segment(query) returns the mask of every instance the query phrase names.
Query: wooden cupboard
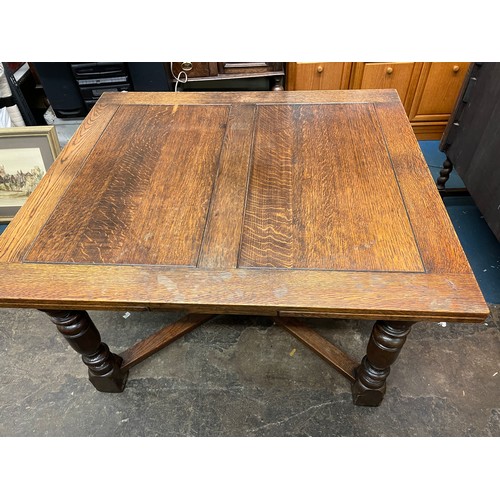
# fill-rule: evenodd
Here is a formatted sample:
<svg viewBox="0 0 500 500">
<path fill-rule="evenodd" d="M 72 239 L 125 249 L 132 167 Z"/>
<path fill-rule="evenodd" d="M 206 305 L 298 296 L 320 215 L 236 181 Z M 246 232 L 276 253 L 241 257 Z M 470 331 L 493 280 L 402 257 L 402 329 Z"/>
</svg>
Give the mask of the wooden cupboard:
<svg viewBox="0 0 500 500">
<path fill-rule="evenodd" d="M 470 63 L 457 62 L 294 62 L 288 62 L 287 67 L 286 90 L 320 90 L 395 88 L 398 92 L 418 140 L 440 140 L 455 103 Z"/>
<path fill-rule="evenodd" d="M 420 69 L 421 63 L 414 63 L 396 62 L 394 63 L 354 63 L 349 88 L 356 89 L 360 89 L 393 88 L 397 90 L 404 107 L 408 115 L 410 109 L 414 90 L 416 85 Z"/>
<path fill-rule="evenodd" d="M 436 138 L 440 139 L 456 103 L 463 82 L 471 63 L 457 62 L 432 62 L 423 63 L 409 113 L 409 117 L 415 133 L 431 134 L 435 131 Z"/>
<path fill-rule="evenodd" d="M 309 63 L 296 62 L 292 63 L 287 63 L 286 73 L 287 71 L 286 86 L 286 90 L 333 90 L 348 89 L 352 63 L 337 62 L 315 63 Z"/>
</svg>

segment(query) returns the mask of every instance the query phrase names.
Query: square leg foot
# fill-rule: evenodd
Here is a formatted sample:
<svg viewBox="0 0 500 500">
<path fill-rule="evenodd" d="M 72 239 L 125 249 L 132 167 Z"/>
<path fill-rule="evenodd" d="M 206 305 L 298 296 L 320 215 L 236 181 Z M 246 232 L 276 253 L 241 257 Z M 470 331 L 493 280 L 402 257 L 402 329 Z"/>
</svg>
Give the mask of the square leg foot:
<svg viewBox="0 0 500 500">
<path fill-rule="evenodd" d="M 121 393 L 125 388 L 128 377 L 128 371 L 123 372 L 118 369 L 112 371 L 112 373 L 101 376 L 96 375 L 89 372 L 89 379 L 96 389 L 101 392 L 114 393 Z"/>
<path fill-rule="evenodd" d="M 368 406 L 375 407 L 380 405 L 383 400 L 385 393 L 385 387 L 378 389 L 370 389 L 365 387 L 357 381 L 352 387 L 353 403 L 358 406 Z"/>
</svg>

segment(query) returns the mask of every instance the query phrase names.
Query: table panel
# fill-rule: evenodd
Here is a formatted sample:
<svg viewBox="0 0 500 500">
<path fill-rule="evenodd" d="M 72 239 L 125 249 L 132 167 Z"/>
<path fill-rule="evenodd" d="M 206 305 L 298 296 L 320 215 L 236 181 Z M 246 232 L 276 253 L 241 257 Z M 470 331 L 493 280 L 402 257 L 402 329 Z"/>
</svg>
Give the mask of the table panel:
<svg viewBox="0 0 500 500">
<path fill-rule="evenodd" d="M 326 105 L 258 105 L 254 151 L 247 201 L 239 267 L 267 267 L 346 270 L 423 272 L 424 270 L 397 182 L 373 105 L 369 104 Z"/>
<path fill-rule="evenodd" d="M 196 265 L 202 240 L 229 111 L 227 106 L 200 107 L 196 106 L 143 106 L 138 108 L 124 107 L 120 108 L 75 180 L 68 188 L 57 207 L 37 238 L 25 261 L 38 262 L 65 262 L 88 263 Z"/>
</svg>

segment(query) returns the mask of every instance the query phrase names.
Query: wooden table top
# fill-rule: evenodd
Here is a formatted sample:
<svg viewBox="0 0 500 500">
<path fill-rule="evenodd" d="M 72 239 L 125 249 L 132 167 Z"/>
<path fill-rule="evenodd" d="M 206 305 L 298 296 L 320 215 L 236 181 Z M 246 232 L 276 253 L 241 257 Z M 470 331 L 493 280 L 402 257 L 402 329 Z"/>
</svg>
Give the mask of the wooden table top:
<svg viewBox="0 0 500 500">
<path fill-rule="evenodd" d="M 482 321 L 489 312 L 433 181 L 396 91 L 390 90 L 296 92 L 113 93 L 103 95 L 0 239 L 0 306 L 15 307 L 98 309 L 185 309 L 196 312 L 348 317 L 373 319 Z"/>
</svg>

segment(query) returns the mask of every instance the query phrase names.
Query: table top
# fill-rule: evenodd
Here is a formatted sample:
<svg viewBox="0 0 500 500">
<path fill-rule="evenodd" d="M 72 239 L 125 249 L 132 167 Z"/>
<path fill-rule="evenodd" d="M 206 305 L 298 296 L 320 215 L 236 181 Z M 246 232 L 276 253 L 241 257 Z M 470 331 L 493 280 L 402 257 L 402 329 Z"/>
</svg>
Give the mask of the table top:
<svg viewBox="0 0 500 500">
<path fill-rule="evenodd" d="M 0 239 L 0 307 L 21 307 L 96 309 L 185 309 L 197 312 L 320 316 L 373 319 L 482 321 L 489 312 L 433 181 L 398 96 L 394 90 L 355 90 L 302 92 L 104 93 Z"/>
</svg>

